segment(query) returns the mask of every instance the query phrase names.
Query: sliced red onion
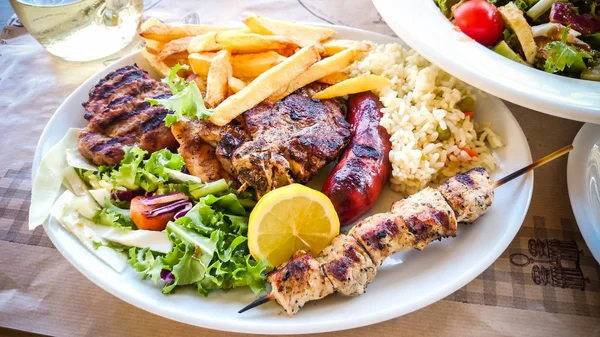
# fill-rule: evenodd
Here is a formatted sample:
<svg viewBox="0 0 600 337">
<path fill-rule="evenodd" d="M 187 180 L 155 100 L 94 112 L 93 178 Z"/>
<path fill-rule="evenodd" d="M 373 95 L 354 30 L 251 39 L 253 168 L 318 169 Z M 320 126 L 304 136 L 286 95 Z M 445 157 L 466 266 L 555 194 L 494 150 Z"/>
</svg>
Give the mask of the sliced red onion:
<svg viewBox="0 0 600 337">
<path fill-rule="evenodd" d="M 140 189 L 141 190 L 130 190 L 111 193 L 111 199 L 115 200 L 126 201 L 130 201 L 134 198 L 138 196 L 145 195 L 145 191 Z"/>
<path fill-rule="evenodd" d="M 152 196 L 141 199 L 141 203 L 147 206 L 157 206 L 175 202 L 183 200 L 188 200 L 188 197 L 184 193 L 178 192 L 173 193 L 157 195 Z"/>
<path fill-rule="evenodd" d="M 594 33 L 600 31 L 600 22 L 595 20 L 589 15 L 579 15 L 576 7 L 571 3 L 556 2 L 552 6 L 550 14 L 550 21 L 560 23 L 566 25 L 571 25 L 571 28 L 585 35 L 589 35 Z"/>
<path fill-rule="evenodd" d="M 151 210 L 145 211 L 142 214 L 149 218 L 176 212 L 184 208 L 190 202 L 185 200 L 180 200 L 163 206 L 155 208 Z"/>
<path fill-rule="evenodd" d="M 174 219 L 178 219 L 186 215 L 192 207 L 192 203 L 190 202 L 188 202 L 183 209 L 182 209 L 175 214 Z"/>
<path fill-rule="evenodd" d="M 160 273 L 160 276 L 162 280 L 166 283 L 167 283 L 171 282 L 175 280 L 175 278 L 173 274 L 170 270 L 164 269 L 162 269 Z"/>
</svg>

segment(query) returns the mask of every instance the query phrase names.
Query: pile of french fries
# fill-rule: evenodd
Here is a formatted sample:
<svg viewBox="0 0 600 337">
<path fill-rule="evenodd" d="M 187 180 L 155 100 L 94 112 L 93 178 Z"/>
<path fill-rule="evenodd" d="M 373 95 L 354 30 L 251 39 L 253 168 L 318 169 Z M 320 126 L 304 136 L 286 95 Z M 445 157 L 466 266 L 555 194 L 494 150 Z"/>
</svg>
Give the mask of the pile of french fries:
<svg viewBox="0 0 600 337">
<path fill-rule="evenodd" d="M 251 16 L 243 20 L 244 26 L 237 27 L 198 25 L 170 25 L 153 18 L 143 23 L 140 36 L 145 39 L 146 45 L 142 52 L 145 59 L 163 76 L 167 76 L 172 66 L 178 63 L 189 65 L 189 70 L 180 70 L 179 76 L 195 81 L 202 93 L 207 107 L 213 108 L 212 122 L 217 125 L 225 125 L 247 110 L 265 101 L 273 104 L 298 89 L 315 81 L 330 84 L 328 88 L 316 94 L 315 98 L 326 99 L 379 88 L 389 85 L 389 81 L 382 76 L 368 75 L 351 78 L 343 72 L 360 54 L 370 51 L 373 47 L 372 42 L 332 39 L 338 33 L 332 29 L 269 19 L 258 16 Z"/>
</svg>

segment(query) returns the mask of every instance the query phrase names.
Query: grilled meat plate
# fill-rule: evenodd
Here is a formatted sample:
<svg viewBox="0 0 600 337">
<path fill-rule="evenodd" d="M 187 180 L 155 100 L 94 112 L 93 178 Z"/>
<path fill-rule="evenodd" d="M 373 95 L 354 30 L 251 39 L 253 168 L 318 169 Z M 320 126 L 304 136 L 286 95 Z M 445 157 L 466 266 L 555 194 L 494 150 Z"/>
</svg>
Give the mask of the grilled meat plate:
<svg viewBox="0 0 600 337">
<path fill-rule="evenodd" d="M 350 127 L 344 117 L 345 106 L 336 100 L 318 100 L 310 97 L 324 87 L 318 84 L 312 84 L 298 90 L 274 104 L 262 103 L 243 114 L 249 136 L 252 140 L 243 143 L 233 152 L 232 163 L 232 171 L 241 183 L 245 183 L 255 189 L 259 197 L 273 189 L 295 182 L 305 183 L 322 167 L 334 159 L 347 144 L 350 137 Z"/>
<path fill-rule="evenodd" d="M 151 106 L 144 98 L 166 98 L 172 95 L 167 85 L 151 78 L 147 72 L 134 65 L 120 68 L 105 77 L 89 91 L 89 100 L 83 104 L 85 111 L 84 117 L 90 123 L 80 131 L 78 148 L 82 155 L 89 159 L 96 165 L 118 165 L 124 155 L 123 146 L 137 146 L 151 153 L 164 148 L 173 149 L 177 148 L 177 143 L 170 130 L 164 126 L 164 118 L 168 114 L 168 110 L 161 106 Z"/>
</svg>

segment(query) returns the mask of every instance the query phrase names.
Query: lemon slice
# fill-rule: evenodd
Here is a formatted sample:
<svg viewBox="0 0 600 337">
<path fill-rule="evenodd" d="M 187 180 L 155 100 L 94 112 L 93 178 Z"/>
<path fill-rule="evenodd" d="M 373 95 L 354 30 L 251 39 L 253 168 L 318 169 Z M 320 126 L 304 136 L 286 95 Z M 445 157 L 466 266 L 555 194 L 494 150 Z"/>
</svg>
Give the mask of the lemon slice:
<svg viewBox="0 0 600 337">
<path fill-rule="evenodd" d="M 336 212 L 329 198 L 320 192 L 299 184 L 292 184 L 272 191 L 266 194 L 260 199 L 250 215 L 248 231 L 248 244 L 250 252 L 256 260 L 266 259 L 271 265 L 276 267 L 285 262 L 298 250 L 310 251 L 314 255 L 320 253 L 339 233 L 340 223 Z"/>
</svg>

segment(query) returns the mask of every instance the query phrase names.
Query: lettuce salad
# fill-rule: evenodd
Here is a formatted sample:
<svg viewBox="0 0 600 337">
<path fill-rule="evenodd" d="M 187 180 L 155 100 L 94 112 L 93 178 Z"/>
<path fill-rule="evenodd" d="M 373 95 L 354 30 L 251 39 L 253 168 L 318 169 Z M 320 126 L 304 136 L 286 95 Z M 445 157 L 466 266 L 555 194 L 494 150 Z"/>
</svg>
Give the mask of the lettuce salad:
<svg viewBox="0 0 600 337">
<path fill-rule="evenodd" d="M 59 143 L 44 157 L 34 181 L 31 209 L 37 211 L 30 217 L 30 229 L 44 222 L 49 213 L 56 218 L 62 226 L 77 237 L 86 247 L 107 264 L 119 272 L 123 271 L 127 263 L 144 279 L 149 279 L 162 286 L 163 293 L 167 294 L 182 286 L 194 286 L 199 294 L 207 295 L 213 290 L 247 286 L 257 293 L 264 289 L 265 274 L 269 266 L 265 261 L 255 261 L 250 255 L 247 245 L 247 228 L 249 212 L 256 202 L 250 193 L 236 194 L 224 180 L 206 183 L 184 172 L 184 161 L 180 155 L 165 149 L 151 154 L 137 147 L 125 147 L 125 156 L 119 165 L 112 167 L 92 165 L 76 151 L 78 129 L 71 129 Z M 131 219 L 129 210 L 131 198 L 142 195 L 147 199 L 176 195 L 183 195 L 190 208 L 178 213 L 179 217 L 169 222 L 163 231 L 138 229 Z M 67 189 L 59 197 L 61 183 Z"/>
</svg>

